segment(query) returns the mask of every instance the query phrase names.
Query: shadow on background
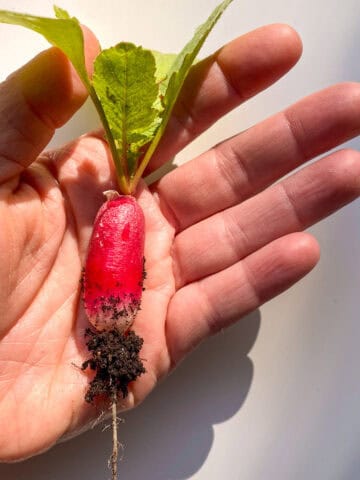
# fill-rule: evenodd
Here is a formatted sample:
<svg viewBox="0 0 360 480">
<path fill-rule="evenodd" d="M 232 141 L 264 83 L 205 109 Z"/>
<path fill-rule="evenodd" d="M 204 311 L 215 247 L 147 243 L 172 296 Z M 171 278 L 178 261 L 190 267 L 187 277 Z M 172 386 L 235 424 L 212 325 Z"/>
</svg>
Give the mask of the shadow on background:
<svg viewBox="0 0 360 480">
<path fill-rule="evenodd" d="M 120 478 L 131 480 L 142 478 L 149 480 L 165 480 L 186 478 L 201 468 L 211 449 L 214 439 L 213 425 L 225 421 L 238 412 L 247 397 L 253 377 L 253 364 L 247 355 L 256 340 L 260 326 L 260 312 L 256 311 L 240 320 L 236 325 L 205 342 L 186 359 L 156 390 L 142 405 L 124 415 L 125 422 L 120 424 L 119 436 L 125 447 L 123 459 L 120 465 Z M 101 426 L 68 442 L 57 446 L 48 452 L 18 464 L 0 465 L 0 478 L 8 480 L 27 480 L 31 478 L 38 480 L 62 480 L 66 478 L 76 478 L 90 480 L 108 479 L 110 475 L 105 466 L 111 449 L 111 436 L 109 430 L 102 431 Z"/>
</svg>

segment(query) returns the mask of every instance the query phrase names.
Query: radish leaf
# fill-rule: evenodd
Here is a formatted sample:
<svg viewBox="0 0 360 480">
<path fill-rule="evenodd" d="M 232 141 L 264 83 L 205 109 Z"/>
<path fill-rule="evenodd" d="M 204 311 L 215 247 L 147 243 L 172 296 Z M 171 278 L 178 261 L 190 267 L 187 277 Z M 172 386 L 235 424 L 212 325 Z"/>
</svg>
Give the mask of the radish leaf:
<svg viewBox="0 0 360 480">
<path fill-rule="evenodd" d="M 159 84 L 159 91 L 160 95 L 164 95 L 166 91 L 168 84 L 170 76 L 169 75 L 170 70 L 177 56 L 176 54 L 167 53 L 163 53 L 156 51 L 152 50 L 152 53 L 155 59 L 156 66 L 156 70 L 155 75 L 156 79 Z"/>
<path fill-rule="evenodd" d="M 172 111 L 184 82 L 207 36 L 232 0 L 224 0 L 214 10 L 205 23 L 197 29 L 191 41 L 187 43 L 179 55 L 167 54 L 143 49 L 132 44 L 124 42 L 101 52 L 95 60 L 93 79 L 89 78 L 85 66 L 84 43 L 82 31 L 78 20 L 59 7 L 54 7 L 56 18 L 46 18 L 0 10 L 0 22 L 24 26 L 41 34 L 53 45 L 61 49 L 73 64 L 85 86 L 99 114 L 112 155 L 116 170 L 120 191 L 125 194 L 131 194 L 135 189 L 164 133 Z"/>
<path fill-rule="evenodd" d="M 71 19 L 71 18 L 68 12 L 65 10 L 55 5 L 53 7 L 56 18 L 61 19 Z"/>
<path fill-rule="evenodd" d="M 161 122 L 159 106 L 154 105 L 158 97 L 159 86 L 156 81 L 155 75 L 156 67 L 154 56 L 150 51 L 129 43 L 121 43 L 116 46 L 102 51 L 96 59 L 94 65 L 94 72 L 92 83 L 105 115 L 115 144 L 116 150 L 125 173 L 130 181 L 135 173 L 138 159 L 142 152 L 142 148 L 152 140 L 155 132 Z"/>
<path fill-rule="evenodd" d="M 0 10 L 0 22 L 10 24 L 19 25 L 37 32 L 44 36 L 51 44 L 61 49 L 70 60 L 75 68 L 86 87 L 89 88 L 89 80 L 85 66 L 84 51 L 84 44 L 82 31 L 79 23 L 76 18 L 70 18 L 66 11 L 58 7 L 54 7 L 57 18 L 48 18 L 35 16 Z"/>
</svg>

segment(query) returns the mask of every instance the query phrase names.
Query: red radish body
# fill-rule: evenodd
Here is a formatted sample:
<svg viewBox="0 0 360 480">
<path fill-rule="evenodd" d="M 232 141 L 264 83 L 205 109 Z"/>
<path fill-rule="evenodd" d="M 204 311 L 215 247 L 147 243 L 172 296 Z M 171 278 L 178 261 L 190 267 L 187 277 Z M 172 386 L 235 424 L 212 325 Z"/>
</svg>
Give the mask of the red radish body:
<svg viewBox="0 0 360 480">
<path fill-rule="evenodd" d="M 106 201 L 99 210 L 95 220 L 92 236 L 90 241 L 83 279 L 83 298 L 85 310 L 91 324 L 99 331 L 115 329 L 119 331 L 126 331 L 132 324 L 140 306 L 144 273 L 144 216 L 140 207 L 132 196 L 117 196 Z"/>
</svg>

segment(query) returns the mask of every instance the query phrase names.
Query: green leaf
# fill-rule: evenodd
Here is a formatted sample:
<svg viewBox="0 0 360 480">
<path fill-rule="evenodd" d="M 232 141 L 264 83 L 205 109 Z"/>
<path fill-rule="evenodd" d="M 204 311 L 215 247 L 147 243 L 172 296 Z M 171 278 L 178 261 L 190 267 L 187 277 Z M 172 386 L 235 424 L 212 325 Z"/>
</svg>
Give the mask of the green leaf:
<svg viewBox="0 0 360 480">
<path fill-rule="evenodd" d="M 159 109 L 157 102 L 159 90 L 159 86 L 156 80 L 156 68 L 155 59 L 151 51 L 136 46 L 130 43 L 121 43 L 116 46 L 102 51 L 95 61 L 92 83 L 105 115 L 123 171 L 130 181 L 137 168 L 139 158 L 143 153 L 143 147 L 151 141 L 161 121 Z"/>
<path fill-rule="evenodd" d="M 42 35 L 53 45 L 61 49 L 70 60 L 74 66 L 86 87 L 89 88 L 89 80 L 85 66 L 84 49 L 84 43 L 82 31 L 78 20 L 69 16 L 65 10 L 55 7 L 55 13 L 58 18 L 48 18 L 35 16 L 0 10 L 0 22 L 10 24 L 19 25 L 37 32 Z"/>
<path fill-rule="evenodd" d="M 99 54 L 95 61 L 92 81 L 87 74 L 85 63 L 83 34 L 78 20 L 59 7 L 54 7 L 56 18 L 46 18 L 0 10 L 0 22 L 18 25 L 34 30 L 44 36 L 49 42 L 62 50 L 73 64 L 83 82 L 87 88 L 102 121 L 116 169 L 120 189 L 125 195 L 133 192 L 160 140 L 164 132 L 174 106 L 186 77 L 197 56 L 200 49 L 211 30 L 232 0 L 224 0 L 212 13 L 206 22 L 197 29 L 192 39 L 177 56 L 172 54 L 164 54 L 147 50 L 129 43 L 122 43 Z"/>
<path fill-rule="evenodd" d="M 198 27 L 192 39 L 188 42 L 180 53 L 175 59 L 169 70 L 167 86 L 163 100 L 164 110 L 162 117 L 162 122 L 156 133 L 153 141 L 149 147 L 140 165 L 133 181 L 133 186 L 135 186 L 141 177 L 164 132 L 173 108 L 178 97 L 182 86 L 187 75 L 192 65 L 208 35 L 232 0 L 225 0 L 215 8 L 205 23 Z"/>
<path fill-rule="evenodd" d="M 164 95 L 166 91 L 170 77 L 169 73 L 172 66 L 177 56 L 176 54 L 167 53 L 163 53 L 156 51 L 152 50 L 152 53 L 155 59 L 156 66 L 156 70 L 155 75 L 156 79 L 159 84 L 160 92 L 161 95 Z"/>
<path fill-rule="evenodd" d="M 60 7 L 59 7 L 55 5 L 53 7 L 56 18 L 61 19 L 69 19 L 71 18 L 68 12 Z"/>
</svg>

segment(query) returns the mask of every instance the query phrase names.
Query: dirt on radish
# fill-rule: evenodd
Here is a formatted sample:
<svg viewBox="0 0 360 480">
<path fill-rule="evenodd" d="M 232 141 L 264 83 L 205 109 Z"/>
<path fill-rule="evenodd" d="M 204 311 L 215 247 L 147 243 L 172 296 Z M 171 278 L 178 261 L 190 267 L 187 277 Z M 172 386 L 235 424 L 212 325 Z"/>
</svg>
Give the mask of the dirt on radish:
<svg viewBox="0 0 360 480">
<path fill-rule="evenodd" d="M 83 370 L 89 368 L 95 372 L 95 376 L 91 381 L 85 396 L 85 400 L 92 404 L 96 398 L 101 398 L 105 400 L 117 398 L 120 393 L 124 399 L 128 394 L 128 387 L 129 383 L 136 380 L 141 374 L 145 373 L 145 369 L 139 354 L 144 340 L 131 330 L 125 333 L 122 333 L 115 329 L 109 331 L 97 332 L 89 328 L 85 332 L 86 345 L 91 355 L 82 365 Z"/>
</svg>

